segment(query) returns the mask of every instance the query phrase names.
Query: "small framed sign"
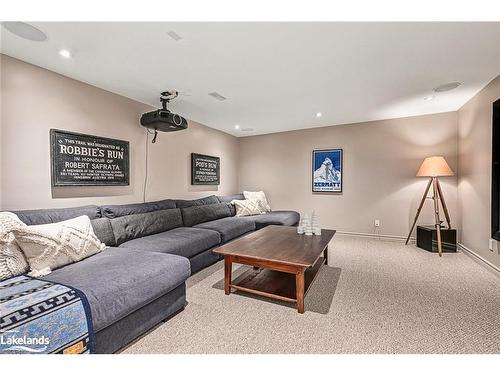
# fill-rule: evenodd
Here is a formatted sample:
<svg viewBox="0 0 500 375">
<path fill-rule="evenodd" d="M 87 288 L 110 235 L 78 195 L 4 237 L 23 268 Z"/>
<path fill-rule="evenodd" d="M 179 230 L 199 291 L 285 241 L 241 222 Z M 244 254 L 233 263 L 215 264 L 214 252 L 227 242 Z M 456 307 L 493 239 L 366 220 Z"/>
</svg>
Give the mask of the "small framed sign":
<svg viewBox="0 0 500 375">
<path fill-rule="evenodd" d="M 342 193 L 343 162 L 343 149 L 328 149 L 326 150 L 314 150 L 312 156 L 312 192 L 323 192 Z"/>
<path fill-rule="evenodd" d="M 51 166 L 52 186 L 105 186 L 109 185 L 120 186 L 129 185 L 129 142 L 119 140 L 52 129 L 50 133 L 51 153 Z"/>
<path fill-rule="evenodd" d="M 191 185 L 220 185 L 220 158 L 201 154 L 191 153 Z"/>
</svg>

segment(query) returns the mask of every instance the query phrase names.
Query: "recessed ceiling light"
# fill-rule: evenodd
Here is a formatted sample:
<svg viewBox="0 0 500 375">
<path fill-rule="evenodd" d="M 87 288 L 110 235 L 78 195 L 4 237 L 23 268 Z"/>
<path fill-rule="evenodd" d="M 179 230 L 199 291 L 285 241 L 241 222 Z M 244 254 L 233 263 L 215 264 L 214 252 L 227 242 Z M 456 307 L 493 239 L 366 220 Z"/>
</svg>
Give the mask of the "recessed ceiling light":
<svg viewBox="0 0 500 375">
<path fill-rule="evenodd" d="M 61 49 L 60 51 L 59 49 L 59 55 L 65 58 L 70 58 L 71 56 L 71 52 L 69 50 L 65 49 Z"/>
<path fill-rule="evenodd" d="M 461 84 L 461 82 L 452 82 L 444 84 L 443 84 L 434 88 L 433 91 L 436 92 L 444 92 L 452 90 L 460 86 Z"/>
<path fill-rule="evenodd" d="M 240 129 L 240 126 L 237 124 L 234 126 L 236 130 Z"/>
<path fill-rule="evenodd" d="M 171 31 L 167 32 L 167 35 L 173 39 L 173 40 L 178 41 L 182 39 L 182 37 L 175 32 L 174 31 Z"/>
<path fill-rule="evenodd" d="M 37 41 L 39 42 L 44 41 L 48 38 L 45 33 L 33 26 L 23 22 L 2 22 L 2 26 L 12 33 L 19 37 L 32 41 Z"/>
<path fill-rule="evenodd" d="M 322 117 L 322 113 L 321 112 L 317 112 L 316 115 L 317 119 L 318 118 Z"/>
<path fill-rule="evenodd" d="M 429 101 L 433 100 L 434 98 L 435 97 L 431 95 L 429 96 L 424 97 L 424 100 Z"/>
</svg>

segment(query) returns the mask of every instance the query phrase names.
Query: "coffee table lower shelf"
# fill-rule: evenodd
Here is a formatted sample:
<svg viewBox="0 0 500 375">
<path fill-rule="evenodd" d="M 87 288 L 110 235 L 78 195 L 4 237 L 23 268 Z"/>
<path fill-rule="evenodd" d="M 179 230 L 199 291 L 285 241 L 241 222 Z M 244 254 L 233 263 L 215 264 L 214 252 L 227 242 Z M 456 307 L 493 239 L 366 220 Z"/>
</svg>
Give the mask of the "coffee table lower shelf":
<svg viewBox="0 0 500 375">
<path fill-rule="evenodd" d="M 271 269 L 259 268 L 258 270 L 250 269 L 230 282 L 230 287 L 240 291 L 254 294 L 265 297 L 293 303 L 298 303 L 297 296 L 297 278 L 295 273 L 290 273 L 272 270 Z M 303 290 L 305 296 L 321 267 L 325 262 L 324 258 L 320 257 L 312 267 L 307 268 L 304 272 L 304 286 Z"/>
</svg>

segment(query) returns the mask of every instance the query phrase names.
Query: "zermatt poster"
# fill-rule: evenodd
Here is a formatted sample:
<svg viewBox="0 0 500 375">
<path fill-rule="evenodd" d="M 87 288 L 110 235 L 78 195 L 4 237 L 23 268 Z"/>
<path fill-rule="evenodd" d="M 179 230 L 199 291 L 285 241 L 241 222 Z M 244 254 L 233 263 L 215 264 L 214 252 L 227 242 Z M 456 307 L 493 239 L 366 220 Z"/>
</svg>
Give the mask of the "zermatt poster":
<svg viewBox="0 0 500 375">
<path fill-rule="evenodd" d="M 342 192 L 342 149 L 331 149 L 329 150 L 317 150 L 313 151 L 312 164 L 313 171 L 312 184 L 312 192 Z"/>
</svg>

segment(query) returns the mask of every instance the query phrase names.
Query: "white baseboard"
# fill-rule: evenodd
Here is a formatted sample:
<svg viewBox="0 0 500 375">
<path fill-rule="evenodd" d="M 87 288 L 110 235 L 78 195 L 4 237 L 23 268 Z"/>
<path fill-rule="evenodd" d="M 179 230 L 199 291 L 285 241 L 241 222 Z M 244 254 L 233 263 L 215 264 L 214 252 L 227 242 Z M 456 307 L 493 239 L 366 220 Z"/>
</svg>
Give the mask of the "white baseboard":
<svg viewBox="0 0 500 375">
<path fill-rule="evenodd" d="M 468 248 L 464 245 L 462 243 L 458 242 L 458 246 L 462 251 L 465 254 L 469 256 L 479 264 L 483 266 L 489 270 L 494 272 L 496 275 L 500 277 L 500 268 L 488 261 L 472 250 Z"/>
<path fill-rule="evenodd" d="M 335 233 L 342 235 L 354 236 L 359 237 L 366 237 L 378 239 L 381 238 L 391 240 L 402 241 L 406 241 L 407 236 L 389 235 L 382 234 L 368 233 L 354 232 L 342 231 L 338 231 Z M 415 243 L 415 237 L 410 237 L 410 243 Z"/>
</svg>

